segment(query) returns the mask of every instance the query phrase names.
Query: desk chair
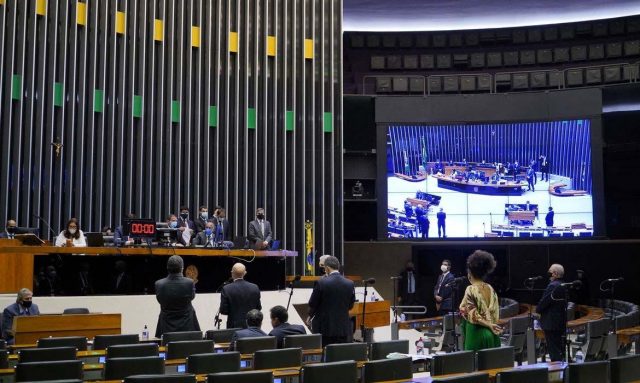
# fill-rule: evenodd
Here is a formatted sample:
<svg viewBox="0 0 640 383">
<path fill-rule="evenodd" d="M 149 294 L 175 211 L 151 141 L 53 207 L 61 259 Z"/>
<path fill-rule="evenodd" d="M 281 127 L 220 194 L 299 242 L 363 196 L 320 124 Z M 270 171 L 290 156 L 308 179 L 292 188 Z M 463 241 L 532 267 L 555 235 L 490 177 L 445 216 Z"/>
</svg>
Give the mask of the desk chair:
<svg viewBox="0 0 640 383">
<path fill-rule="evenodd" d="M 509 331 L 503 344 L 505 346 L 512 346 L 514 349 L 514 357 L 520 366 L 521 365 L 524 357 L 524 351 L 526 347 L 526 332 L 529 325 L 529 317 L 516 317 L 509 319 Z M 535 352 L 535 350 L 531 350 L 531 352 Z"/>
<path fill-rule="evenodd" d="M 392 341 L 373 342 L 369 344 L 369 352 L 368 354 L 369 360 L 377 360 L 386 359 L 387 355 L 391 353 L 396 353 L 409 354 L 409 340 L 390 340 Z"/>
<path fill-rule="evenodd" d="M 514 362 L 515 356 L 514 347 L 510 346 L 503 347 L 493 348 L 481 350 L 477 351 L 477 370 L 486 370 L 500 368 L 510 368 L 514 366 Z"/>
<path fill-rule="evenodd" d="M 207 375 L 206 383 L 240 383 L 238 382 L 247 383 L 273 383 L 273 371 L 245 371 L 243 372 L 224 372 Z"/>
<path fill-rule="evenodd" d="M 124 383 L 193 383 L 197 382 L 196 376 L 193 374 L 171 374 L 167 375 L 135 375 L 124 378 Z"/>
<path fill-rule="evenodd" d="M 86 337 L 78 336 L 71 336 L 69 337 L 54 337 L 42 338 L 37 341 L 37 347 L 40 348 L 65 347 L 75 347 L 79 351 L 86 351 L 88 342 Z"/>
<path fill-rule="evenodd" d="M 432 383 L 488 383 L 490 382 L 488 373 L 484 373 L 478 372 L 479 373 L 466 374 L 459 377 L 441 378 L 433 378 Z"/>
<path fill-rule="evenodd" d="M 322 338 L 321 334 L 306 334 L 304 335 L 288 335 L 283 338 L 283 348 L 292 348 L 299 347 L 304 350 L 315 349 L 322 349 Z"/>
<path fill-rule="evenodd" d="M 364 364 L 362 379 L 362 383 L 370 383 L 394 380 L 407 379 L 411 379 L 413 375 L 412 370 L 412 357 L 405 357 L 403 358 L 399 358 L 389 359 L 370 361 Z"/>
<path fill-rule="evenodd" d="M 168 332 L 163 334 L 161 338 L 161 345 L 166 346 L 170 342 L 180 341 L 197 340 L 203 340 L 203 335 L 201 331 L 182 331 L 180 332 Z"/>
<path fill-rule="evenodd" d="M 146 374 L 163 375 L 165 368 L 164 359 L 158 356 L 148 356 L 146 357 L 109 358 L 107 358 L 104 367 L 104 380 L 118 380 L 123 379 L 129 376 Z"/>
<path fill-rule="evenodd" d="M 225 352 L 222 353 L 192 354 L 186 358 L 186 372 L 194 374 L 211 374 L 221 372 L 240 372 L 240 366 L 241 356 L 239 352 Z"/>
<path fill-rule="evenodd" d="M 515 369 L 499 372 L 496 379 L 497 383 L 549 383 L 549 373 L 547 368 L 528 368 L 526 369 Z"/>
<path fill-rule="evenodd" d="M 139 338 L 137 334 L 116 334 L 112 335 L 96 335 L 94 338 L 92 350 L 105 350 L 111 346 L 118 345 L 139 344 Z"/>
<path fill-rule="evenodd" d="M 259 350 L 276 349 L 277 347 L 277 339 L 273 336 L 262 336 L 264 337 L 241 338 L 236 341 L 235 350 L 243 354 L 252 354 Z"/>
<path fill-rule="evenodd" d="M 230 329 L 207 330 L 205 334 L 205 339 L 212 340 L 216 343 L 227 343 L 231 342 L 232 336 L 237 330 L 241 330 L 241 328 L 228 328 Z"/>
<path fill-rule="evenodd" d="M 278 368 L 297 367 L 302 366 L 302 348 L 285 348 L 287 349 L 263 350 L 256 351 L 254 354 L 253 368 L 257 370 L 274 369 Z"/>
<path fill-rule="evenodd" d="M 23 349 L 18 351 L 19 363 L 39 362 L 52 361 L 73 360 L 77 360 L 77 351 L 75 347 L 54 347 L 52 348 L 39 348 Z"/>
<path fill-rule="evenodd" d="M 166 359 L 182 359 L 187 357 L 192 354 L 213 353 L 214 351 L 214 341 L 210 340 L 195 340 L 193 341 L 181 341 L 171 342 L 167 343 L 166 350 Z"/>
<path fill-rule="evenodd" d="M 109 346 L 106 350 L 106 359 L 115 358 L 128 358 L 137 357 L 158 356 L 159 348 L 156 343 L 143 343 L 141 344 L 119 345 Z"/>
<path fill-rule="evenodd" d="M 18 382 L 39 381 L 67 379 L 75 379 L 82 380 L 83 376 L 83 363 L 79 360 L 72 360 L 68 361 L 54 361 L 40 362 L 18 363 L 15 370 L 15 381 Z"/>
<path fill-rule="evenodd" d="M 356 383 L 358 379 L 357 372 L 357 365 L 355 361 L 341 361 L 343 362 L 323 363 L 311 364 L 304 366 L 301 372 L 301 383 L 325 383 L 329 382 L 352 383 Z"/>
<path fill-rule="evenodd" d="M 459 352 L 454 352 L 445 354 L 435 355 L 432 360 L 431 375 L 433 376 L 450 374 L 461 373 L 469 373 L 475 371 L 475 351 L 461 351 Z"/>
<path fill-rule="evenodd" d="M 640 380 L 640 353 L 635 355 L 631 355 L 613 358 L 610 359 L 611 379 L 611 383 L 622 383 L 624 382 Z"/>
<path fill-rule="evenodd" d="M 565 383 L 607 383 L 609 376 L 609 361 L 596 361 L 594 362 L 587 362 L 576 364 L 570 364 L 565 373 Z"/>
<path fill-rule="evenodd" d="M 332 344 L 328 345 L 324 348 L 323 359 L 322 359 L 325 363 L 351 360 L 358 361 L 367 361 L 367 343 L 345 343 L 343 344 Z"/>
</svg>

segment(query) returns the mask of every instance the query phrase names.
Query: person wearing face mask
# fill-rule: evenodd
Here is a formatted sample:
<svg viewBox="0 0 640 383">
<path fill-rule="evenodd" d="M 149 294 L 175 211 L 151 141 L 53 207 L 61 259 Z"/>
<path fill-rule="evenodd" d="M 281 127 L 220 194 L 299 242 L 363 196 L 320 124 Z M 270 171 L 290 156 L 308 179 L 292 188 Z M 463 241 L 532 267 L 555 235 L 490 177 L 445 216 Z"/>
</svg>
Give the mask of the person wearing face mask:
<svg viewBox="0 0 640 383">
<path fill-rule="evenodd" d="M 272 239 L 272 234 L 270 222 L 265 219 L 265 212 L 263 208 L 258 208 L 256 211 L 256 219 L 249 223 L 248 234 L 248 239 L 255 249 L 260 250 L 268 248 L 269 245 Z"/>
<path fill-rule="evenodd" d="M 324 263 L 329 256 L 330 258 L 330 255 L 326 254 L 319 257 L 319 267 L 323 274 L 322 276 L 323 278 L 327 276 L 328 274 Z"/>
<path fill-rule="evenodd" d="M 203 205 L 199 207 L 199 211 L 198 216 L 194 221 L 196 234 L 204 231 L 206 227 L 206 223 L 214 220 L 213 219 L 213 218 L 209 216 L 208 207 Z"/>
<path fill-rule="evenodd" d="M 17 295 L 16 303 L 10 305 L 4 309 L 2 319 L 1 336 L 6 340 L 7 344 L 14 344 L 14 334 L 12 330 L 12 325 L 14 317 L 21 316 L 40 315 L 38 306 L 32 302 L 33 293 L 28 288 L 21 288 Z"/>
<path fill-rule="evenodd" d="M 567 304 L 565 300 L 565 289 L 562 285 L 564 274 L 564 269 L 562 265 L 558 264 L 553 264 L 549 267 L 548 274 L 550 282 L 545 290 L 541 299 L 536 307 L 536 311 L 540 316 L 540 326 L 544 332 L 547 349 L 551 361 L 563 361 L 564 350 L 562 337 L 566 330 L 566 319 L 565 308 Z"/>
<path fill-rule="evenodd" d="M 122 245 L 125 246 L 132 245 L 134 242 L 134 240 L 128 237 L 123 235 L 123 227 L 124 226 L 121 225 L 117 226 L 114 232 L 114 242 L 116 246 Z M 133 219 L 137 218 L 136 214 L 131 212 L 126 215 L 127 220 L 128 219 Z"/>
<path fill-rule="evenodd" d="M 409 306 L 418 305 L 418 276 L 412 261 L 408 261 L 405 266 L 405 268 L 400 274 L 400 278 L 398 281 L 398 304 L 405 306 Z M 413 319 L 412 315 L 407 315 L 407 319 Z"/>
<path fill-rule="evenodd" d="M 6 223 L 4 232 L 0 232 L 0 238 L 13 239 L 15 238 L 15 234 L 18 234 L 17 230 L 18 230 L 16 221 L 12 219 L 9 219 Z"/>
<path fill-rule="evenodd" d="M 452 291 L 453 287 L 447 285 L 456 278 L 454 276 L 451 272 L 451 262 L 447 259 L 442 261 L 440 268 L 441 272 L 433 291 L 436 304 L 437 315 L 441 316 L 449 313 L 452 309 Z"/>
<path fill-rule="evenodd" d="M 177 220 L 178 236 L 178 242 L 184 246 L 190 246 L 195 232 L 195 225 L 193 221 L 189 219 L 189 209 L 185 206 L 180 207 L 180 215 Z"/>
<path fill-rule="evenodd" d="M 78 222 L 75 218 L 71 218 L 67 223 L 65 230 L 61 231 L 57 238 L 56 237 L 55 246 L 60 247 L 85 247 L 87 246 L 84 234 L 78 227 Z"/>
<path fill-rule="evenodd" d="M 226 210 L 220 206 L 216 206 L 213 219 L 215 225 L 216 235 L 216 239 L 223 241 L 231 241 L 231 236 L 229 220 L 226 217 Z"/>
<path fill-rule="evenodd" d="M 216 242 L 214 234 L 215 226 L 213 222 L 207 221 L 204 230 L 198 233 L 193 241 L 193 244 L 199 246 L 210 247 L 212 248 L 216 246 Z"/>
</svg>

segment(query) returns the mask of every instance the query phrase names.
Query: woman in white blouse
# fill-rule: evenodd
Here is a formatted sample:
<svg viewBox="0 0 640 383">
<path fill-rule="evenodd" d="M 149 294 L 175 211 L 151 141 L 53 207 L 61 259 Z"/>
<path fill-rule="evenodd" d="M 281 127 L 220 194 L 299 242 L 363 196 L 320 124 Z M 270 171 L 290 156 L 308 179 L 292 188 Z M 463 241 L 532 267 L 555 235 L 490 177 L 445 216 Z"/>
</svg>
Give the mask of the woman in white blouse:
<svg viewBox="0 0 640 383">
<path fill-rule="evenodd" d="M 68 221 L 65 230 L 61 231 L 57 238 L 56 237 L 55 246 L 62 247 L 66 246 L 69 247 L 85 247 L 87 246 L 84 234 L 78 227 L 77 219 L 73 218 Z"/>
</svg>

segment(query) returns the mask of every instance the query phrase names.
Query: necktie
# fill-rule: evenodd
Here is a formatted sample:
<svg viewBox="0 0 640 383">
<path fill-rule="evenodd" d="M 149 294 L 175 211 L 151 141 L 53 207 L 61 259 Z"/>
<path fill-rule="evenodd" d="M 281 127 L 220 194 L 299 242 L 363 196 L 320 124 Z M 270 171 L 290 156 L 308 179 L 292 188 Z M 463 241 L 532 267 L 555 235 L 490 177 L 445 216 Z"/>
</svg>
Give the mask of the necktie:
<svg viewBox="0 0 640 383">
<path fill-rule="evenodd" d="M 440 289 L 443 281 L 444 279 L 444 275 L 441 275 L 439 278 L 437 287 L 437 291 L 438 295 L 440 293 Z"/>
<path fill-rule="evenodd" d="M 260 228 L 262 236 L 264 237 L 264 225 L 262 219 L 260 222 Z"/>
<path fill-rule="evenodd" d="M 415 279 L 413 275 L 413 272 L 408 272 L 407 274 L 408 284 L 407 288 L 407 292 L 411 294 L 415 293 Z"/>
</svg>

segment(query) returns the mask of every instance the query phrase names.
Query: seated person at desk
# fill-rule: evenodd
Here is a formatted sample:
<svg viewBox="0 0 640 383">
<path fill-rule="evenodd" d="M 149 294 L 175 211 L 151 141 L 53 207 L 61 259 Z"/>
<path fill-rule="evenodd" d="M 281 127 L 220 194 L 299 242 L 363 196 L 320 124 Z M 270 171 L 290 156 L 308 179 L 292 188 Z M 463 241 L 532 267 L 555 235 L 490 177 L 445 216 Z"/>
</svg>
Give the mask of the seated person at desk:
<svg viewBox="0 0 640 383">
<path fill-rule="evenodd" d="M 120 225 L 116 227 L 114 234 L 114 242 L 116 246 L 121 245 L 126 246 L 134 244 L 134 240 L 128 237 L 123 235 L 123 225 Z M 126 215 L 126 219 L 134 219 L 138 217 L 133 213 L 129 213 Z"/>
<path fill-rule="evenodd" d="M 77 219 L 73 218 L 68 221 L 65 230 L 61 231 L 57 238 L 56 237 L 55 246 L 60 247 L 85 247 L 87 246 L 84 234 L 78 227 Z"/>
<path fill-rule="evenodd" d="M 15 316 L 21 316 L 40 315 L 39 309 L 37 305 L 32 303 L 33 292 L 26 288 L 21 288 L 17 295 L 16 303 L 10 305 L 4 309 L 2 319 L 1 336 L 6 340 L 7 344 L 14 344 L 14 334 L 12 330 L 13 320 Z"/>
<path fill-rule="evenodd" d="M 204 230 L 198 233 L 195 238 L 193 242 L 196 246 L 215 247 L 216 243 L 214 235 L 214 223 L 211 221 L 207 221 L 205 225 Z"/>
<path fill-rule="evenodd" d="M 17 230 L 18 230 L 16 221 L 12 219 L 9 219 L 6 223 L 5 230 L 4 232 L 0 232 L 0 238 L 13 239 L 14 239 L 15 234 L 18 234 Z"/>
<path fill-rule="evenodd" d="M 283 348 L 283 340 L 285 336 L 292 335 L 302 335 L 306 334 L 305 326 L 288 323 L 288 314 L 285 307 L 278 305 L 271 308 L 270 313 L 271 321 L 273 329 L 268 335 L 277 337 L 277 348 Z"/>
<path fill-rule="evenodd" d="M 253 309 L 248 312 L 246 316 L 246 323 L 248 327 L 244 329 L 236 331 L 233 335 L 229 347 L 229 351 L 235 350 L 236 341 L 241 338 L 262 337 L 267 335 L 261 328 L 262 323 L 263 319 L 263 315 L 259 310 Z"/>
</svg>

